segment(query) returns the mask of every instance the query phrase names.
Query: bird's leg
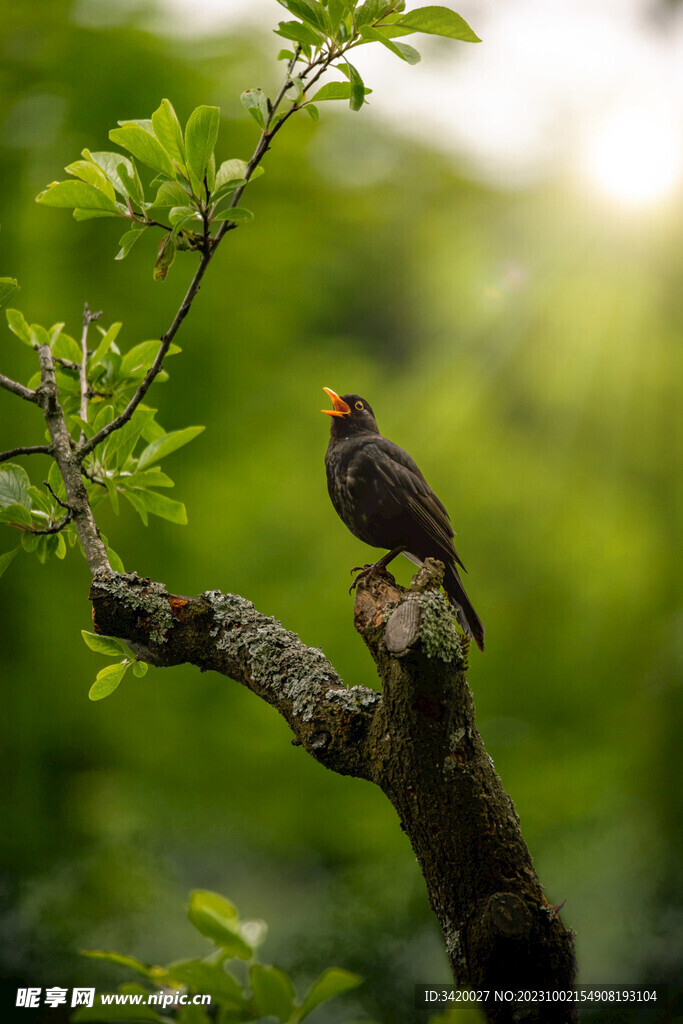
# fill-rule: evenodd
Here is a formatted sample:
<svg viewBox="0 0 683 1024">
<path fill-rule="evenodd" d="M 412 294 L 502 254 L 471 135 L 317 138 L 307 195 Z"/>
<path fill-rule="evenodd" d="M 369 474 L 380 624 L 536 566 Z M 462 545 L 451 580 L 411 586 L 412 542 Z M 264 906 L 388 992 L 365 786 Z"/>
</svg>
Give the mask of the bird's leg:
<svg viewBox="0 0 683 1024">
<path fill-rule="evenodd" d="M 406 545 L 401 544 L 391 550 L 375 563 L 367 564 L 361 567 L 359 566 L 351 568 L 351 573 L 357 573 L 349 589 L 349 594 L 354 591 L 361 579 L 368 577 L 378 571 L 384 570 L 395 558 L 405 550 Z"/>
</svg>

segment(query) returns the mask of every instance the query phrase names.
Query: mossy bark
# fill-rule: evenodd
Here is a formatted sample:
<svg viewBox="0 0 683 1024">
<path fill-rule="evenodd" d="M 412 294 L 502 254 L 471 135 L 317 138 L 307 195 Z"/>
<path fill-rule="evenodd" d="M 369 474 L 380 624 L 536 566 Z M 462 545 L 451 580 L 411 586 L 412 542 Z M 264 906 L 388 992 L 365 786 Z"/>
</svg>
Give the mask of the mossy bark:
<svg viewBox="0 0 683 1024">
<path fill-rule="evenodd" d="M 262 615 L 243 597 L 212 591 L 191 599 L 169 594 L 162 585 L 130 574 L 96 573 L 91 591 L 95 627 L 103 633 L 125 638 L 138 656 L 160 667 L 189 661 L 204 670 L 213 669 L 244 684 L 278 710 L 293 730 L 294 741 L 329 769 L 376 782 L 394 806 L 423 872 L 431 904 L 441 926 L 456 985 L 485 991 L 566 988 L 574 982 L 575 966 L 572 936 L 544 896 L 522 836 L 519 819 L 475 727 L 474 705 L 465 675 L 468 642 L 456 631 L 451 608 L 439 589 L 444 569 L 440 563 L 428 560 L 408 592 L 397 586 L 389 573 L 377 573 L 361 580 L 356 592 L 354 622 L 376 662 L 383 694 L 362 686 L 347 688 L 320 650 L 308 648 L 275 620 Z M 561 1024 L 577 1020 L 572 1003 L 496 1003 L 491 999 L 482 1006 L 491 1022 L 531 1022 Z"/>
</svg>

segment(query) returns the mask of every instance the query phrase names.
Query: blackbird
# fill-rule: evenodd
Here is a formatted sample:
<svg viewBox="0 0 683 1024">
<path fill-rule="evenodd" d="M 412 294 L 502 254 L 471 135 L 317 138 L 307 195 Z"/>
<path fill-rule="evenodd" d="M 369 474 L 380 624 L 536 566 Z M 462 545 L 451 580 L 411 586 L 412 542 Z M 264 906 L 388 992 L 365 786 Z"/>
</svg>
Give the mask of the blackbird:
<svg viewBox="0 0 683 1024">
<path fill-rule="evenodd" d="M 329 388 L 323 388 L 332 401 L 333 409 L 321 410 L 332 418 L 330 439 L 325 458 L 328 489 L 334 508 L 348 529 L 363 542 L 375 547 L 389 549 L 387 554 L 362 572 L 370 572 L 387 565 L 401 552 L 418 566 L 429 556 L 445 563 L 444 587 L 455 610 L 458 622 L 484 651 L 484 628 L 465 592 L 457 567 L 465 568 L 455 550 L 453 542 L 454 533 L 446 510 L 411 457 L 398 446 L 380 434 L 373 411 L 365 399 L 355 394 L 338 395 Z"/>
</svg>

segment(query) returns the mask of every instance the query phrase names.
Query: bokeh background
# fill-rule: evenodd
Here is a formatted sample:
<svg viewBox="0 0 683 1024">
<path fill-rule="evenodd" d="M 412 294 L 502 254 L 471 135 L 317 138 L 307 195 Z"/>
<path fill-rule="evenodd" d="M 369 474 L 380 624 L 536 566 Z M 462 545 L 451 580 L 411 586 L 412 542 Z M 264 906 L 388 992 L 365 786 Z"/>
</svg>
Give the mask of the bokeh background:
<svg viewBox="0 0 683 1024">
<path fill-rule="evenodd" d="M 319 125 L 300 116 L 283 130 L 247 200 L 256 220 L 227 239 L 177 340 L 184 349 L 152 396 L 166 430 L 203 422 L 206 432 L 167 462 L 191 521 L 186 528 L 103 511 L 100 525 L 128 567 L 190 595 L 215 587 L 240 593 L 327 654 L 348 684 L 376 684 L 371 662 L 353 628 L 348 569 L 370 555 L 338 522 L 327 498 L 322 461 L 328 433 L 322 385 L 367 396 L 385 433 L 411 451 L 453 515 L 472 599 L 487 627 L 487 654 L 472 653 L 470 676 L 482 735 L 518 811 L 546 893 L 576 932 L 581 981 L 592 983 L 672 982 L 682 954 L 679 690 L 675 689 L 677 605 L 675 470 L 680 443 L 683 199 L 680 176 L 680 77 L 671 72 L 682 36 L 677 4 L 593 3 L 604 35 L 580 31 L 588 6 L 578 3 L 569 34 L 550 16 L 566 5 L 492 2 L 457 7 L 485 40 L 480 47 L 429 40 L 418 68 L 369 57 L 362 66 L 374 101 L 359 114 L 326 103 Z M 83 646 L 79 631 L 90 623 L 86 563 L 72 552 L 63 564 L 20 555 L 2 580 L 0 594 L 3 759 L 0 940 L 8 1008 L 18 985 L 113 984 L 125 974 L 80 958 L 82 947 L 114 948 L 157 962 L 203 950 L 183 912 L 189 888 L 216 888 L 272 928 L 264 954 L 304 984 L 333 962 L 367 978 L 356 997 L 319 1014 L 320 1023 L 366 1017 L 388 1024 L 411 1021 L 413 983 L 448 980 L 447 963 L 417 865 L 392 809 L 372 785 L 328 773 L 290 743 L 289 730 L 271 709 L 227 679 L 183 667 L 129 679 L 101 705 L 88 702 L 87 690 L 103 661 Z M 19 304 L 30 321 L 66 323 L 77 334 L 83 300 L 123 324 L 122 348 L 159 335 L 168 326 L 192 272 L 192 257 L 179 258 L 165 284 L 152 283 L 153 242 L 144 238 L 124 263 L 113 263 L 121 228 L 111 220 L 75 224 L 67 212 L 36 207 L 33 196 L 85 147 L 105 150 L 116 119 L 147 116 L 169 95 L 183 120 L 199 102 L 220 104 L 223 116 L 218 156 L 249 157 L 257 130 L 238 104 L 241 90 L 279 82 L 276 2 L 151 5 L 37 0 L 0 4 L 0 273 L 20 278 Z M 3 392 L 0 396 L 1 448 L 42 442 L 38 412 Z M 2 372 L 26 381 L 34 371 L 30 353 L 7 332 L 0 346 Z M 639 98 L 656 97 L 645 118 L 631 101 L 630 68 L 641 74 Z M 47 467 L 23 460 L 36 482 Z M 574 66 L 566 55 L 582 39 Z"/>
</svg>

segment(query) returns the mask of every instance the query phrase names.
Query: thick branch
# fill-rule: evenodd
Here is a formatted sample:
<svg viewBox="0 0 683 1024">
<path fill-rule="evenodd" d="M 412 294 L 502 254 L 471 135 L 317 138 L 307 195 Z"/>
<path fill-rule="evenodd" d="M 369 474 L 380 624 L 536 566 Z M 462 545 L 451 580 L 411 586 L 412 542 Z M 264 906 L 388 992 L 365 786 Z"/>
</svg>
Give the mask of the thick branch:
<svg viewBox="0 0 683 1024">
<path fill-rule="evenodd" d="M 522 836 L 519 820 L 476 730 L 472 698 L 464 675 L 467 644 L 454 627 L 452 610 L 438 588 L 444 568 L 430 559 L 406 594 L 387 572 L 360 582 L 356 595 L 355 623 L 376 661 L 383 685 L 383 696 L 362 686 L 347 689 L 319 650 L 308 648 L 276 621 L 258 613 L 246 599 L 213 590 L 194 599 L 169 595 L 162 585 L 132 575 L 96 574 L 91 589 L 95 627 L 104 634 L 125 638 L 139 657 L 161 667 L 187 661 L 238 680 L 284 715 L 298 742 L 316 759 L 333 770 L 376 782 L 394 805 L 423 872 L 433 908 L 441 925 L 456 984 L 477 989 L 566 988 L 574 981 L 573 939 L 544 895 Z M 496 1004 L 492 1000 L 485 1005 L 491 1023 L 570 1024 L 576 1020 L 573 1004 Z"/>
<path fill-rule="evenodd" d="M 306 647 L 296 635 L 284 629 L 279 622 L 258 612 L 250 602 L 239 596 L 212 590 L 193 599 L 169 594 L 162 585 L 137 576 L 99 573 L 94 578 L 90 594 L 95 627 L 104 634 L 125 638 L 138 657 L 156 666 L 169 666 L 185 662 L 226 675 L 246 686 L 277 710 L 291 726 L 296 742 L 324 765 L 342 774 L 368 778 L 366 743 L 374 712 L 382 700 L 378 692 L 358 685 L 348 690 L 320 650 Z"/>
<path fill-rule="evenodd" d="M 0 453 L 0 463 L 16 457 L 24 455 L 41 454 L 51 455 L 53 448 L 49 445 L 40 445 L 38 446 L 28 446 L 19 447 Z"/>
</svg>

